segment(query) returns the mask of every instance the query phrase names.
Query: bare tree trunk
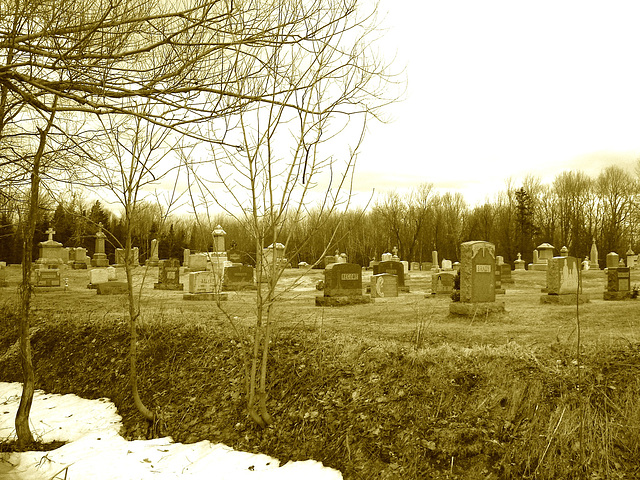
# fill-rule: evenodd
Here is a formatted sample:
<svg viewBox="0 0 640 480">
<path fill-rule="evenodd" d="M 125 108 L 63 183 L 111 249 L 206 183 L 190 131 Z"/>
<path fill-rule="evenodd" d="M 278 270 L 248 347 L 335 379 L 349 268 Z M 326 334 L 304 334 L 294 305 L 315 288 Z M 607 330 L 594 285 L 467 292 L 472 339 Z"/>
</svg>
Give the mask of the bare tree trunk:
<svg viewBox="0 0 640 480">
<path fill-rule="evenodd" d="M 22 279 L 20 291 L 21 295 L 21 310 L 19 330 L 20 336 L 20 356 L 23 375 L 23 389 L 19 406 L 16 415 L 15 421 L 18 449 L 23 450 L 34 441 L 29 424 L 29 417 L 35 389 L 35 377 L 29 333 L 30 327 L 30 313 L 32 290 L 31 276 L 32 258 L 32 248 L 39 202 L 40 170 L 41 161 L 45 150 L 47 137 L 55 116 L 56 98 L 53 104 L 53 111 L 44 130 L 39 130 L 39 145 L 35 156 L 31 174 L 29 206 L 23 238 Z"/>
<path fill-rule="evenodd" d="M 154 421 L 156 417 L 154 413 L 145 406 L 140 397 L 137 382 L 137 321 L 140 315 L 140 311 L 137 304 L 133 290 L 132 274 L 131 265 L 132 261 L 131 256 L 131 214 L 130 209 L 127 205 L 125 252 L 125 265 L 129 310 L 130 343 L 129 356 L 130 364 L 129 379 L 133 398 L 135 406 L 145 419 L 149 421 Z"/>
</svg>

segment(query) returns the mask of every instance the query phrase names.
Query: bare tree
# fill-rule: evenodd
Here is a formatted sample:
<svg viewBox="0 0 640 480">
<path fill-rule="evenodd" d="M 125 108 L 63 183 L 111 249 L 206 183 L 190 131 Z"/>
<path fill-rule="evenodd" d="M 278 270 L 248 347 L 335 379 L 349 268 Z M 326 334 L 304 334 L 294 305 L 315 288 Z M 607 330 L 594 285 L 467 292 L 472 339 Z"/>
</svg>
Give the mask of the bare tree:
<svg viewBox="0 0 640 480">
<path fill-rule="evenodd" d="M 234 149 L 213 141 L 206 163 L 188 161 L 200 191 L 193 194 L 196 203 L 214 199 L 217 207 L 241 222 L 253 240 L 256 254 L 256 272 L 259 286 L 256 296 L 256 326 L 252 345 L 247 412 L 258 425 L 268 425 L 273 421 L 267 407 L 267 362 L 271 332 L 276 319 L 279 282 L 287 263 L 276 257 L 277 248 L 267 248 L 282 243 L 288 256 L 294 258 L 307 241 L 332 218 L 334 212 L 349 207 L 350 185 L 357 152 L 369 118 L 378 114 L 378 109 L 384 102 L 378 89 L 385 78 L 383 70 L 371 55 L 367 45 L 374 28 L 371 17 L 359 18 L 358 1 L 280 0 L 268 4 L 268 8 L 247 15 L 244 22 L 252 28 L 272 31 L 276 40 L 253 51 L 252 62 L 248 56 L 236 67 L 248 71 L 260 71 L 260 75 L 248 75 L 247 89 L 270 92 L 272 102 L 258 104 L 225 122 L 226 142 L 238 146 Z M 303 239 L 300 235 L 293 250 L 294 225 L 308 220 Z M 341 142 L 339 134 L 348 135 L 355 140 L 351 147 Z M 335 236 L 335 229 L 329 236 L 323 255 Z M 208 136 L 219 138 L 213 124 Z M 217 173 L 213 178 L 207 172 L 212 165 Z M 308 215 L 311 208 L 315 209 L 314 215 Z"/>
</svg>

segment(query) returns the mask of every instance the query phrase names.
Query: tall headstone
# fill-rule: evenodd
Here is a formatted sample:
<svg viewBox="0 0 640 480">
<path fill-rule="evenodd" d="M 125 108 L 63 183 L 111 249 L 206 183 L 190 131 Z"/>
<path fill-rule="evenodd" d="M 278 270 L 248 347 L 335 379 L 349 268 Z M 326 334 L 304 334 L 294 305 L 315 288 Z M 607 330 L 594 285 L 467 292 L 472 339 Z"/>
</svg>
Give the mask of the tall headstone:
<svg viewBox="0 0 640 480">
<path fill-rule="evenodd" d="M 593 238 L 593 240 L 590 252 L 590 264 L 589 266 L 591 270 L 598 270 L 600 269 L 598 261 L 598 250 L 596 244 L 595 238 Z"/>
<path fill-rule="evenodd" d="M 491 302 L 495 302 L 495 248 L 494 244 L 484 241 L 472 241 L 462 243 L 461 250 L 460 291 L 460 301 L 468 303 Z"/>
<path fill-rule="evenodd" d="M 437 250 L 433 250 L 432 253 L 432 264 L 435 269 L 437 269 L 439 264 L 438 258 L 438 254 Z"/>
<path fill-rule="evenodd" d="M 148 259 L 146 260 L 145 264 L 148 266 L 153 267 L 158 266 L 159 262 L 158 245 L 158 240 L 156 239 L 152 239 L 151 244 L 150 251 L 150 255 Z"/>
<path fill-rule="evenodd" d="M 93 257 L 91 264 L 95 267 L 105 267 L 110 266 L 105 251 L 105 243 L 106 235 L 102 230 L 103 225 L 99 222 L 98 229 L 95 235 L 96 238 L 95 243 L 95 249 Z"/>
<path fill-rule="evenodd" d="M 504 311 L 504 302 L 495 302 L 496 289 L 495 284 L 496 278 L 495 255 L 495 245 L 485 241 L 469 241 L 461 244 L 460 288 L 460 301 L 455 301 L 450 304 L 450 313 L 464 315 L 474 315 L 478 313 L 484 313 Z"/>
<path fill-rule="evenodd" d="M 188 268 L 190 267 L 189 262 L 190 257 L 191 253 L 190 249 L 184 249 L 183 252 L 183 267 Z"/>
</svg>

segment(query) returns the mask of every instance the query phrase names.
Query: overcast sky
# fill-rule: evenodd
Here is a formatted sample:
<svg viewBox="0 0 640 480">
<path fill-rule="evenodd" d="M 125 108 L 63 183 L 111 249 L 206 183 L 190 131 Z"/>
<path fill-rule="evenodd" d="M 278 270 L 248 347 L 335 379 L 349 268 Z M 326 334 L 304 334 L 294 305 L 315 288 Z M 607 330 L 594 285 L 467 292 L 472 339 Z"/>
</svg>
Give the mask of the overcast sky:
<svg viewBox="0 0 640 480">
<path fill-rule="evenodd" d="M 407 100 L 388 109 L 394 123 L 373 126 L 359 158 L 356 188 L 364 192 L 414 186 L 422 182 L 432 182 L 438 189 L 460 191 L 471 204 L 493 198 L 496 192 L 504 189 L 506 179 L 511 177 L 517 187 L 527 173 L 538 175 L 545 181 L 551 181 L 561 171 L 579 169 L 594 177 L 607 165 L 619 164 L 632 173 L 640 149 L 640 2 L 482 1 L 461 1 L 423 0 L 404 2 L 381 0 L 380 15 L 388 29 L 381 40 L 385 55 L 396 60 L 397 68 L 406 65 L 408 82 Z"/>
</svg>

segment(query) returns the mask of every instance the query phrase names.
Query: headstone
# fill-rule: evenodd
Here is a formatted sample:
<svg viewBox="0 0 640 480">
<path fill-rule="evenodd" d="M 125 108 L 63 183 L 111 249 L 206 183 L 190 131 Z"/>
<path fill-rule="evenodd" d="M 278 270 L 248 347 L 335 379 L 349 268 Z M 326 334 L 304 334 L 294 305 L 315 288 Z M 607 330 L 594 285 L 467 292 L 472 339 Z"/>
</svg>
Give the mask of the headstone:
<svg viewBox="0 0 640 480">
<path fill-rule="evenodd" d="M 491 302 L 495 302 L 495 248 L 494 244 L 484 241 L 472 241 L 462 243 L 461 248 L 460 295 L 460 301 L 468 303 Z"/>
<path fill-rule="evenodd" d="M 439 264 L 438 257 L 438 252 L 435 250 L 433 250 L 432 253 L 432 268 L 438 269 L 437 268 Z"/>
<path fill-rule="evenodd" d="M 636 259 L 637 258 L 633 250 L 632 250 L 630 246 L 626 253 L 626 266 L 630 268 L 634 268 L 635 267 Z"/>
<path fill-rule="evenodd" d="M 158 240 L 156 239 L 152 239 L 151 244 L 150 253 L 150 257 L 146 260 L 145 264 L 148 266 L 153 267 L 158 266 L 159 262 L 158 245 Z"/>
<path fill-rule="evenodd" d="M 407 261 L 401 261 L 399 262 L 403 265 L 404 271 L 404 275 L 405 279 L 408 278 L 409 274 L 409 262 Z"/>
<path fill-rule="evenodd" d="M 598 256 L 598 250 L 596 245 L 595 238 L 593 238 L 593 240 L 590 253 L 590 269 L 594 270 L 598 270 L 600 269 L 599 265 Z"/>
<path fill-rule="evenodd" d="M 533 262 L 531 263 L 535 264 L 539 263 L 539 256 L 538 251 L 534 249 L 533 254 Z"/>
<path fill-rule="evenodd" d="M 107 275 L 108 279 L 108 281 L 117 281 L 117 272 L 115 268 L 111 266 L 106 268 Z"/>
<path fill-rule="evenodd" d="M 460 253 L 461 257 L 460 278 L 460 300 L 451 302 L 449 307 L 450 313 L 469 316 L 479 314 L 485 314 L 504 311 L 504 302 L 495 302 L 496 289 L 495 287 L 496 277 L 495 254 L 495 245 L 485 241 L 471 241 L 462 243 Z"/>
<path fill-rule="evenodd" d="M 511 268 L 509 264 L 505 263 L 499 266 L 499 267 L 501 271 L 501 282 L 503 285 L 513 283 L 511 272 Z"/>
<path fill-rule="evenodd" d="M 281 243 L 276 243 L 270 245 L 263 250 L 263 263 L 264 269 L 266 274 L 270 274 L 272 265 L 275 259 L 276 268 L 280 268 L 285 269 L 287 262 L 285 255 L 285 246 Z"/>
<path fill-rule="evenodd" d="M 457 261 L 452 264 L 452 267 L 455 272 L 459 272 L 460 268 L 460 262 Z"/>
<path fill-rule="evenodd" d="M 606 255 L 606 267 L 609 268 L 618 268 L 619 264 L 619 256 L 618 254 L 614 252 L 610 252 L 610 253 Z"/>
<path fill-rule="evenodd" d="M 504 260 L 503 256 L 496 256 L 496 264 L 497 266 L 502 265 L 504 264 Z"/>
<path fill-rule="evenodd" d="M 579 273 L 580 269 L 577 258 L 569 256 L 564 257 L 560 256 L 549 260 L 547 272 L 547 286 L 545 290 L 547 294 L 541 296 L 541 303 L 565 305 L 573 305 L 590 301 L 587 296 L 579 292 Z"/>
<path fill-rule="evenodd" d="M 208 261 L 206 254 L 200 253 L 195 254 L 190 254 L 189 257 L 188 264 L 190 272 L 206 271 L 207 267 Z"/>
<path fill-rule="evenodd" d="M 398 277 L 395 275 L 387 273 L 373 274 L 371 280 L 371 296 L 377 298 L 398 297 Z"/>
<path fill-rule="evenodd" d="M 389 253 L 390 252 L 386 252 L 381 255 L 381 261 L 393 261 L 393 254 Z"/>
<path fill-rule="evenodd" d="M 525 263 L 526 263 L 521 257 L 521 253 L 518 253 L 517 255 L 518 259 L 514 261 L 514 266 L 515 270 L 525 270 Z"/>
<path fill-rule="evenodd" d="M 214 243 L 213 248 L 214 252 L 225 252 L 226 254 L 225 241 L 226 233 L 223 228 L 218 224 L 213 231 L 213 237 Z"/>
<path fill-rule="evenodd" d="M 399 290 L 404 292 L 408 292 L 409 288 L 405 285 L 404 268 L 403 264 L 401 262 L 393 261 L 383 261 L 373 268 L 373 275 L 376 275 L 384 273 L 392 274 L 397 276 L 397 285 Z"/>
<path fill-rule="evenodd" d="M 188 268 L 190 268 L 189 262 L 191 253 L 190 250 L 191 249 L 184 249 L 183 252 L 183 267 Z"/>
<path fill-rule="evenodd" d="M 336 263 L 330 265 L 325 269 L 324 290 L 324 296 L 316 296 L 316 306 L 340 306 L 358 304 L 371 303 L 371 295 L 363 295 L 362 272 L 360 265 L 351 263 Z"/>
<path fill-rule="evenodd" d="M 211 272 L 189 272 L 188 288 L 188 292 L 193 294 L 204 293 L 213 293 L 217 291 L 218 282 L 215 275 Z"/>
<path fill-rule="evenodd" d="M 165 290 L 183 290 L 183 285 L 180 281 L 180 261 L 173 257 L 172 259 L 160 260 L 158 270 L 158 282 L 154 284 L 154 289 Z"/>
<path fill-rule="evenodd" d="M 105 243 L 106 235 L 102 231 L 103 224 L 99 222 L 98 229 L 95 235 L 96 236 L 95 245 L 95 251 L 91 262 L 92 266 L 97 267 L 105 267 L 110 266 L 105 251 Z"/>
<path fill-rule="evenodd" d="M 88 288 L 95 288 L 99 284 L 108 282 L 108 272 L 104 269 L 91 269 L 89 272 L 89 283 Z"/>
<path fill-rule="evenodd" d="M 576 294 L 578 290 L 578 279 L 579 271 L 576 257 L 562 256 L 553 258 L 548 262 L 547 279 L 547 293 L 550 295 Z"/>
<path fill-rule="evenodd" d="M 420 269 L 420 263 L 418 262 L 411 262 L 410 267 L 411 271 L 419 271 Z"/>
<path fill-rule="evenodd" d="M 36 287 L 57 287 L 61 286 L 61 278 L 59 269 L 49 268 L 51 269 L 36 269 Z"/>
<path fill-rule="evenodd" d="M 427 272 L 432 270 L 433 266 L 434 265 L 430 262 L 423 262 L 421 265 L 421 270 Z"/>
<path fill-rule="evenodd" d="M 604 294 L 604 300 L 623 300 L 631 297 L 630 268 L 628 267 L 620 267 L 616 268 L 608 268 L 607 273 L 607 285 Z"/>
<path fill-rule="evenodd" d="M 63 248 L 62 244 L 53 240 L 53 236 L 56 232 L 50 227 L 46 232 L 48 235 L 48 240 L 39 243 L 39 258 L 35 263 L 45 265 L 52 265 L 54 266 L 66 263 L 64 260 Z"/>
<path fill-rule="evenodd" d="M 568 256 L 568 248 L 565 246 L 563 246 L 560 251 L 560 256 Z"/>
<path fill-rule="evenodd" d="M 440 272 L 432 274 L 432 287 L 431 285 L 432 294 L 445 294 L 450 295 L 453 291 L 454 287 L 455 273 L 451 272 Z"/>
<path fill-rule="evenodd" d="M 361 296 L 363 292 L 362 287 L 362 270 L 359 265 L 351 263 L 336 263 L 328 266 L 324 272 L 325 279 L 324 296 L 332 297 L 335 296 Z"/>
<path fill-rule="evenodd" d="M 254 276 L 255 278 L 254 267 L 243 265 L 232 265 L 224 269 L 223 284 L 223 289 L 226 290 L 235 291 L 249 289 L 254 289 L 256 288 Z"/>
<path fill-rule="evenodd" d="M 125 255 L 126 251 L 122 248 L 115 249 L 115 261 L 116 265 L 124 266 L 126 260 Z M 139 266 L 139 251 L 138 247 L 133 247 L 130 251 L 130 255 L 129 262 L 130 260 L 130 265 L 135 266 Z"/>
<path fill-rule="evenodd" d="M 332 255 L 328 256 L 325 256 L 324 259 L 324 265 L 325 269 L 328 265 L 335 263 L 337 263 L 337 259 L 336 256 Z"/>
<path fill-rule="evenodd" d="M 72 269 L 87 269 L 88 265 L 90 264 L 90 260 L 86 254 L 87 250 L 82 247 L 77 247 L 72 250 L 73 252 L 72 256 L 73 260 L 71 264 Z"/>
<path fill-rule="evenodd" d="M 183 294 L 183 300 L 227 300 L 227 294 L 219 292 L 219 277 L 212 272 L 207 271 L 189 272 L 188 293 Z"/>
<path fill-rule="evenodd" d="M 546 271 L 548 262 L 549 259 L 553 258 L 554 247 L 548 243 L 541 243 L 533 253 L 533 262 L 529 266 L 529 270 Z"/>
<path fill-rule="evenodd" d="M 452 261 L 451 260 L 443 259 L 442 262 L 442 270 L 446 271 L 450 271 L 453 270 L 452 263 Z"/>
<path fill-rule="evenodd" d="M 498 294 L 505 294 L 505 290 L 502 287 L 502 273 L 501 266 L 496 265 L 495 268 L 495 293 Z"/>
</svg>

